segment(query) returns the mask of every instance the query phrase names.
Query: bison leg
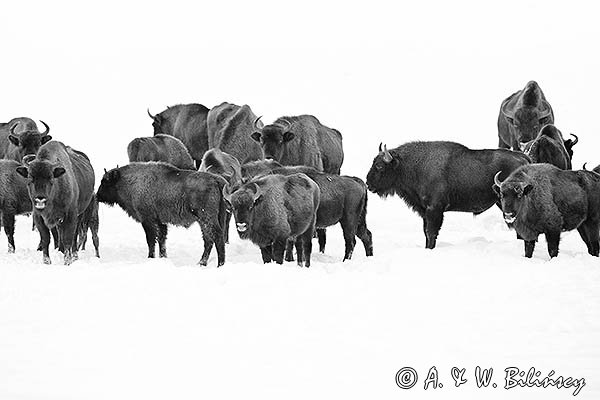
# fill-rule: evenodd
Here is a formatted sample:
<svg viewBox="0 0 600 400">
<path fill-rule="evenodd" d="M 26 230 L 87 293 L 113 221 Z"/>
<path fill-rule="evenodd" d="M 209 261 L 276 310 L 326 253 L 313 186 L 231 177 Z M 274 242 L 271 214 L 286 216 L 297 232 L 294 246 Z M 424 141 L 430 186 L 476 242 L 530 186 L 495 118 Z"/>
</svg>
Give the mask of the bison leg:
<svg viewBox="0 0 600 400">
<path fill-rule="evenodd" d="M 441 228 L 443 221 L 443 207 L 433 206 L 428 206 L 425 212 L 424 223 L 424 230 L 426 238 L 426 248 L 431 249 L 435 248 L 436 242 L 437 237 Z"/>
<path fill-rule="evenodd" d="M 599 256 L 600 245 L 599 240 L 599 228 L 597 223 L 590 222 L 586 221 L 578 227 L 578 231 L 581 237 L 586 244 L 589 254 L 593 256 Z"/>
<path fill-rule="evenodd" d="M 283 264 L 285 248 L 286 248 L 287 240 L 276 240 L 273 244 L 273 258 L 275 262 L 279 264 Z"/>
<path fill-rule="evenodd" d="M 95 250 L 95 256 L 99 258 L 100 257 L 99 250 L 99 239 L 98 234 L 99 226 L 99 222 L 100 221 L 96 220 L 95 221 L 91 223 L 90 228 L 92 235 L 92 239 Z"/>
<path fill-rule="evenodd" d="M 345 244 L 345 253 L 343 261 L 351 259 L 356 242 L 355 235 L 356 237 L 356 221 L 351 217 L 345 214 L 340 223 L 342 228 Z"/>
<path fill-rule="evenodd" d="M 64 258 L 64 265 L 71 265 L 78 258 L 77 253 L 77 227 L 76 218 L 68 215 L 61 224 L 58 230 L 60 238 L 60 244 L 63 248 Z"/>
<path fill-rule="evenodd" d="M 148 258 L 155 258 L 155 246 L 157 233 L 156 232 L 156 226 L 149 222 L 142 222 L 142 226 L 145 232 L 148 249 Z"/>
<path fill-rule="evenodd" d="M 217 267 L 224 265 L 225 261 L 225 243 L 224 236 L 222 229 L 218 228 L 218 225 L 213 228 L 213 233 L 215 240 L 215 245 L 217 252 L 217 256 L 218 260 L 217 263 Z"/>
<path fill-rule="evenodd" d="M 203 234 L 204 238 L 204 250 L 200 260 L 198 264 L 202 266 L 206 266 L 214 243 L 210 238 Z"/>
<path fill-rule="evenodd" d="M 307 230 L 302 236 L 302 243 L 303 251 L 304 265 L 306 268 L 310 267 L 311 260 L 312 246 L 312 232 L 314 228 L 314 224 L 313 224 L 310 229 Z"/>
<path fill-rule="evenodd" d="M 364 245 L 366 256 L 373 256 L 373 250 L 372 233 L 365 227 L 367 226 L 362 227 L 359 225 L 357 233 L 357 235 Z"/>
<path fill-rule="evenodd" d="M 298 266 L 302 267 L 303 266 L 304 258 L 304 253 L 303 240 L 302 236 L 298 236 L 295 241 L 296 252 L 297 254 L 297 262 Z M 292 240 L 288 240 L 288 248 L 290 242 L 293 244 Z"/>
<path fill-rule="evenodd" d="M 319 250 L 321 253 L 325 253 L 326 239 L 326 229 L 322 228 L 318 228 L 316 231 L 318 239 L 319 246 Z"/>
<path fill-rule="evenodd" d="M 51 229 L 52 236 L 54 244 L 54 248 L 60 250 L 58 251 L 64 252 L 64 247 L 61 241 L 59 229 L 55 227 Z"/>
<path fill-rule="evenodd" d="M 230 212 L 226 212 L 225 219 L 224 232 L 223 237 L 224 235 L 224 242 L 228 244 L 229 242 L 229 229 L 231 218 L 231 214 Z"/>
<path fill-rule="evenodd" d="M 158 224 L 158 237 L 159 253 L 159 257 L 162 258 L 167 258 L 166 242 L 168 231 L 168 226 L 165 224 Z"/>
<path fill-rule="evenodd" d="M 270 245 L 263 247 L 260 248 L 261 252 L 261 254 L 264 264 L 269 263 L 273 260 L 272 255 L 272 246 Z"/>
<path fill-rule="evenodd" d="M 14 232 L 14 226 L 15 218 L 14 214 L 5 213 L 2 217 L 2 222 L 4 226 L 4 230 L 7 236 L 8 244 L 8 253 L 15 253 Z"/>
<path fill-rule="evenodd" d="M 286 244 L 285 257 L 285 261 L 288 262 L 293 262 L 294 260 L 294 256 L 293 252 L 294 246 L 294 241 L 292 240 L 287 240 Z"/>
<path fill-rule="evenodd" d="M 558 256 L 559 249 L 560 233 L 561 232 L 548 232 L 545 234 L 548 248 L 548 252 L 551 258 Z"/>
<path fill-rule="evenodd" d="M 525 257 L 530 258 L 532 257 L 534 251 L 535 245 L 535 241 L 530 241 L 524 240 Z"/>
<path fill-rule="evenodd" d="M 40 246 L 43 253 L 43 260 L 44 264 L 51 264 L 51 260 L 49 256 L 50 232 L 48 228 L 45 224 L 41 216 L 34 214 L 34 222 L 37 229 L 40 235 Z"/>
</svg>

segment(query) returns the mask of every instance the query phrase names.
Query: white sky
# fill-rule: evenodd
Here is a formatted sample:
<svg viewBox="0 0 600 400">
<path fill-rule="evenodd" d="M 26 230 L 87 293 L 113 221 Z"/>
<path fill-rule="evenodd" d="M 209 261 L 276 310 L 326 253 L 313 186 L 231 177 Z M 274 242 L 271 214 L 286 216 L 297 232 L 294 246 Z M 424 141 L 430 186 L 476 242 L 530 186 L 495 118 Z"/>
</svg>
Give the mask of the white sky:
<svg viewBox="0 0 600 400">
<path fill-rule="evenodd" d="M 126 162 L 126 145 L 133 137 L 152 135 L 145 108 L 157 112 L 174 103 L 198 102 L 210 107 L 226 100 L 248 105 L 267 122 L 283 115 L 314 114 L 325 124 L 340 130 L 344 134 L 347 159 L 343 172 L 365 176 L 380 140 L 392 147 L 413 139 L 449 139 L 477 148 L 497 146 L 496 118 L 501 100 L 533 79 L 538 81 L 555 110 L 556 124 L 564 133 L 576 132 L 582 140 L 575 150 L 574 166 L 600 163 L 595 150 L 597 100 L 593 94 L 600 91 L 598 44 L 600 37 L 597 7 L 591 2 L 506 1 L 502 2 L 343 2 L 309 1 L 294 3 L 256 1 L 238 2 L 160 2 L 141 3 L 103 2 L 91 6 L 76 2 L 12 2 L 1 7 L 0 48 L 2 53 L 0 121 L 24 115 L 49 122 L 53 136 L 88 153 L 97 169 Z"/>
</svg>

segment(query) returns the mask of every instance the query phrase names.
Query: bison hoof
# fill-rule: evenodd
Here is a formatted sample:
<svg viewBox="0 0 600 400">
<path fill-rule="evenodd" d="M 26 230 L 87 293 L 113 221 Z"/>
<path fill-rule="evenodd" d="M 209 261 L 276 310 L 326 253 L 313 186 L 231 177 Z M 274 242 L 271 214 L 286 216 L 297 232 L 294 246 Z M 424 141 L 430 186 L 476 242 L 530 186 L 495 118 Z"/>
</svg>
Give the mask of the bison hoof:
<svg viewBox="0 0 600 400">
<path fill-rule="evenodd" d="M 198 263 L 198 265 L 202 266 L 206 266 L 207 264 L 207 260 L 205 259 L 201 259 Z"/>
<path fill-rule="evenodd" d="M 9 244 L 8 249 L 8 253 L 10 254 L 15 253 L 15 247 Z"/>
<path fill-rule="evenodd" d="M 51 260 L 49 256 L 44 256 L 43 259 L 43 263 L 47 265 L 50 265 L 51 264 Z"/>
<path fill-rule="evenodd" d="M 162 258 L 167 258 L 167 254 L 165 251 L 164 253 L 160 253 L 159 257 Z"/>
<path fill-rule="evenodd" d="M 40 243 L 37 248 L 37 251 L 42 251 L 43 249 L 43 245 Z"/>
<path fill-rule="evenodd" d="M 370 249 L 366 250 L 366 256 L 368 257 L 373 256 L 373 248 L 368 248 Z"/>
<path fill-rule="evenodd" d="M 294 258 L 293 255 L 288 255 L 290 256 L 286 256 L 285 259 L 286 262 L 292 262 L 296 260 Z"/>
</svg>

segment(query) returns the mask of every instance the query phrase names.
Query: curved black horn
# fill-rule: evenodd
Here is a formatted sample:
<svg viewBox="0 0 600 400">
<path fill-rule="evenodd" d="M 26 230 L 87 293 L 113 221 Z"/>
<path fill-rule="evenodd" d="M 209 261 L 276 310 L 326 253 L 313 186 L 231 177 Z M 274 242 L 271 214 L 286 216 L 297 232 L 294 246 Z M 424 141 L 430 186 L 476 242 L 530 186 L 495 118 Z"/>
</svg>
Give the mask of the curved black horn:
<svg viewBox="0 0 600 400">
<path fill-rule="evenodd" d="M 291 129 L 292 125 L 293 124 L 289 121 L 285 119 L 280 120 L 283 122 L 284 128 L 284 133 L 289 131 Z"/>
<path fill-rule="evenodd" d="M 578 139 L 579 140 L 577 135 L 571 133 L 569 134 L 575 138 L 572 143 L 571 146 L 573 146 L 578 143 Z"/>
<path fill-rule="evenodd" d="M 383 161 L 387 163 L 388 163 L 392 161 L 392 157 L 390 153 L 387 148 L 387 145 L 384 144 L 383 151 Z"/>
<path fill-rule="evenodd" d="M 155 118 L 155 116 L 154 116 L 150 113 L 149 108 L 147 108 L 147 112 L 150 118 L 154 120 Z"/>
<path fill-rule="evenodd" d="M 552 111 L 550 104 L 547 101 L 543 100 L 542 99 L 542 103 L 545 105 L 545 109 L 538 118 L 540 120 L 550 116 L 550 115 Z"/>
<path fill-rule="evenodd" d="M 382 142 L 380 142 L 378 150 L 380 154 L 382 151 Z"/>
<path fill-rule="evenodd" d="M 506 106 L 507 106 L 509 102 L 507 101 L 501 105 L 501 111 L 503 115 L 509 118 L 513 118 L 513 115 L 509 114 L 510 113 L 506 111 Z"/>
<path fill-rule="evenodd" d="M 263 116 L 260 116 L 256 118 L 253 123 L 253 126 L 255 130 L 259 131 L 263 128 L 261 128 L 257 125 L 259 121 L 262 117 Z"/>
<path fill-rule="evenodd" d="M 502 172 L 503 171 L 498 171 L 494 177 L 494 184 L 499 187 L 501 186 L 501 182 L 499 180 L 499 176 Z"/>
<path fill-rule="evenodd" d="M 587 163 L 586 161 L 583 165 L 582 169 L 585 171 L 587 171 L 586 167 Z"/>
<path fill-rule="evenodd" d="M 44 125 L 45 129 L 45 131 L 41 133 L 42 135 L 43 136 L 48 134 L 50 130 L 49 126 L 43 121 L 41 119 L 40 122 Z"/>
</svg>

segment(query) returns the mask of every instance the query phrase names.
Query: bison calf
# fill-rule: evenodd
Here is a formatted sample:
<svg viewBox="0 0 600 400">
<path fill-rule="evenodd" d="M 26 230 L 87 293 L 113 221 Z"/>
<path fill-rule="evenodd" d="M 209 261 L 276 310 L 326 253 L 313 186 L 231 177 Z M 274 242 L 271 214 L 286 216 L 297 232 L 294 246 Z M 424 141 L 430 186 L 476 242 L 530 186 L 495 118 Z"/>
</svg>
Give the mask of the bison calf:
<svg viewBox="0 0 600 400">
<path fill-rule="evenodd" d="M 222 190 L 226 183 L 223 178 L 209 173 L 179 169 L 169 164 L 158 162 L 148 162 L 146 163 L 132 163 L 126 166 L 113 169 L 105 173 L 97 193 L 98 201 L 110 205 L 118 204 L 128 215 L 141 224 L 145 232 L 148 249 L 148 258 L 155 257 L 155 243 L 158 242 L 160 257 L 166 257 L 167 223 L 188 228 L 195 222 L 199 223 L 204 241 L 204 250 L 199 265 L 206 265 L 214 243 L 219 257 L 216 265 L 221 266 L 225 261 L 225 249 L 223 237 L 223 230 L 226 208 L 222 198 Z"/>
<path fill-rule="evenodd" d="M 266 264 L 272 260 L 282 265 L 287 239 L 295 240 L 296 245 L 298 265 L 309 267 L 312 248 L 312 241 L 316 220 L 316 213 L 319 205 L 320 193 L 318 185 L 304 174 L 294 174 L 289 176 L 277 175 L 271 175 L 253 180 L 243 185 L 231 194 L 226 189 L 223 194 L 225 199 L 233 211 L 239 236 L 243 239 L 248 239 L 260 247 L 263 260 Z"/>
<path fill-rule="evenodd" d="M 560 235 L 562 231 L 577 229 L 588 249 L 589 255 L 598 256 L 600 248 L 599 240 L 600 218 L 600 175 L 590 171 L 566 171 L 549 164 L 533 164 L 520 167 L 501 183 L 498 177 L 499 172 L 495 178 L 494 189 L 500 198 L 505 220 L 525 241 L 525 257 L 532 257 L 536 241 L 540 234 L 545 234 L 550 257 L 558 256 Z"/>
<path fill-rule="evenodd" d="M 423 218 L 423 228 L 426 238 L 426 248 L 433 249 L 443 221 L 443 212 L 448 211 L 458 211 L 479 214 L 493 206 L 498 200 L 492 188 L 495 173 L 501 170 L 505 176 L 517 168 L 530 162 L 529 157 L 521 153 L 502 149 L 496 150 L 472 150 L 458 143 L 442 141 L 433 142 L 411 142 L 390 150 L 379 148 L 379 153 L 375 158 L 367 177 L 368 189 L 382 197 L 397 194 L 415 211 Z"/>
</svg>

